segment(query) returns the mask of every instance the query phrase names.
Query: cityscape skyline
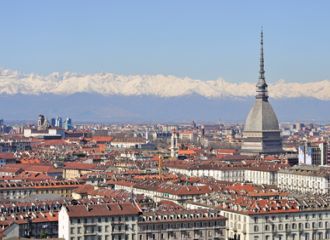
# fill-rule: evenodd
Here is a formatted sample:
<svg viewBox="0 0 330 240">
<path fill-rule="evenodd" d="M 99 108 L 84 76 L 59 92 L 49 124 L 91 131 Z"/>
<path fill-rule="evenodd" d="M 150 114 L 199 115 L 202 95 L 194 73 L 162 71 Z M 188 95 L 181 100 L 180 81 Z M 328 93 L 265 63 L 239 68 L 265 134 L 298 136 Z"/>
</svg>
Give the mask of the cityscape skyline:
<svg viewBox="0 0 330 240">
<path fill-rule="evenodd" d="M 119 240 L 330 240 L 330 100 L 330 35 L 326 30 L 330 21 L 329 1 L 320 1 L 316 4 L 306 0 L 278 1 L 230 1 L 152 0 L 130 1 L 87 0 L 25 1 L 1 1 L 0 30 L 0 239 Z"/>
<path fill-rule="evenodd" d="M 319 1 L 317 5 L 306 1 L 280 1 L 264 4 L 260 1 L 240 2 L 211 1 L 207 4 L 187 1 L 169 1 L 165 3 L 122 1 L 118 2 L 100 1 L 96 4 L 85 1 L 47 3 L 40 1 L 21 3 L 18 9 L 16 1 L 1 2 L 2 8 L 7 10 L 0 17 L 0 26 L 4 37 L 0 39 L 0 95 L 2 108 L 16 108 L 17 112 L 2 112 L 2 118 L 10 120 L 31 120 L 39 113 L 71 116 L 82 121 L 131 122 L 167 121 L 178 122 L 195 120 L 212 122 L 223 121 L 243 122 L 253 98 L 258 71 L 258 35 L 262 25 L 265 32 L 265 68 L 270 94 L 280 121 L 329 121 L 330 113 L 323 111 L 330 103 L 329 43 L 330 36 L 325 30 L 330 19 L 326 10 L 329 5 L 328 1 Z M 204 109 L 216 109 L 211 112 Z M 167 114 L 159 113 L 164 110 Z"/>
</svg>

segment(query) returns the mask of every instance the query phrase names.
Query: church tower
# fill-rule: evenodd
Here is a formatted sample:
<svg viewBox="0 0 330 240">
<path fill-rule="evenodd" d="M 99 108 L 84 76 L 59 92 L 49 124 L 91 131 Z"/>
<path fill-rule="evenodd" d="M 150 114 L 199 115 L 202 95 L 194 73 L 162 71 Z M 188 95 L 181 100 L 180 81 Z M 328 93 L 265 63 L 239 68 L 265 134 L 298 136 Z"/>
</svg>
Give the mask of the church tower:
<svg viewBox="0 0 330 240">
<path fill-rule="evenodd" d="M 268 100 L 268 86 L 265 79 L 264 61 L 263 42 L 263 31 L 261 31 L 260 54 L 260 62 L 259 79 L 256 85 L 256 98 L 255 103 L 248 115 L 245 124 L 243 134 L 243 142 L 241 150 L 242 154 L 277 154 L 283 152 L 282 147 L 282 140 L 280 134 L 279 124 L 276 116 L 271 105 Z"/>
<path fill-rule="evenodd" d="M 170 146 L 171 154 L 171 158 L 177 158 L 178 156 L 178 149 L 179 151 L 178 144 L 178 134 L 175 129 L 172 131 L 171 142 L 171 148 Z"/>
</svg>

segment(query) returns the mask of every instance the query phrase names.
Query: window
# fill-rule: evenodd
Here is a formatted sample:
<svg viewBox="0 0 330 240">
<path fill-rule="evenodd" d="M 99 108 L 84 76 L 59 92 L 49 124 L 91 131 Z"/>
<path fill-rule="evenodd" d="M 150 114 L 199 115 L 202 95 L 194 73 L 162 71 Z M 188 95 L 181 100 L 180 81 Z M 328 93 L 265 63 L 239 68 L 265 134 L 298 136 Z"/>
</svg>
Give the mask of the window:
<svg viewBox="0 0 330 240">
<path fill-rule="evenodd" d="M 256 224 L 254 227 L 254 232 L 258 232 L 259 230 L 259 228 Z"/>
<path fill-rule="evenodd" d="M 281 224 L 278 225 L 279 230 L 283 230 L 283 225 Z"/>
<path fill-rule="evenodd" d="M 309 233 L 305 233 L 305 240 L 309 240 Z"/>
</svg>

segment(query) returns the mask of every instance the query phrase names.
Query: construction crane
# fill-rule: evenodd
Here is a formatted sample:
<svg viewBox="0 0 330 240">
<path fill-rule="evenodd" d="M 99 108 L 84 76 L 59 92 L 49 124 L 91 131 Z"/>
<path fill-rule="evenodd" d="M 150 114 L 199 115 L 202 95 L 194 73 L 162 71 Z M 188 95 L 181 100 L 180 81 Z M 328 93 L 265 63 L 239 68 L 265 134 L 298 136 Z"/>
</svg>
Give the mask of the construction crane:
<svg viewBox="0 0 330 240">
<path fill-rule="evenodd" d="M 159 176 L 161 179 L 163 172 L 163 159 L 164 159 L 162 155 L 159 155 L 158 162 L 158 166 Z"/>
</svg>

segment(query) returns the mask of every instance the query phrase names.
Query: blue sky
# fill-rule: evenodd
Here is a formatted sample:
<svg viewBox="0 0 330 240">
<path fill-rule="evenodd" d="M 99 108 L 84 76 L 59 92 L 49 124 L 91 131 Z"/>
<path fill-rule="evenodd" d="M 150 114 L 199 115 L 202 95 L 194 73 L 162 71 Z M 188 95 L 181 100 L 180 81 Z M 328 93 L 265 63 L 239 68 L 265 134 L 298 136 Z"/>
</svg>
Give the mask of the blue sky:
<svg viewBox="0 0 330 240">
<path fill-rule="evenodd" d="M 196 79 L 215 79 L 219 77 L 232 82 L 255 82 L 258 76 L 259 40 L 259 32 L 262 24 L 265 34 L 266 78 L 270 83 L 282 79 L 292 82 L 307 82 L 330 79 L 330 25 L 330 1 L 285 0 L 281 1 L 218 1 L 168 0 L 164 1 L 144 0 L 93 1 L 75 0 L 52 1 L 38 0 L 24 1 L 9 0 L 0 2 L 0 67 L 13 69 L 28 73 L 33 72 L 43 74 L 66 71 L 84 73 L 109 72 L 121 74 L 170 74 L 180 77 L 186 76 Z"/>
</svg>

